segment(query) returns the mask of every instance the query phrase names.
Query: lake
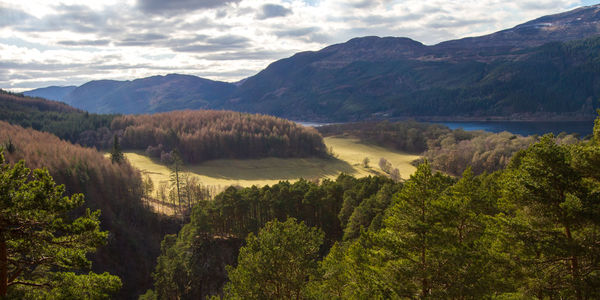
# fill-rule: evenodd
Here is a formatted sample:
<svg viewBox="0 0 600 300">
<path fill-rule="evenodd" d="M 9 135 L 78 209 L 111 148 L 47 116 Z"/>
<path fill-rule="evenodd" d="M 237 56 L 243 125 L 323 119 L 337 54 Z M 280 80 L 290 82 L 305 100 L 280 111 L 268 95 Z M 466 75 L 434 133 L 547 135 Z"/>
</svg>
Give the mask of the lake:
<svg viewBox="0 0 600 300">
<path fill-rule="evenodd" d="M 562 132 L 571 133 L 576 133 L 583 137 L 592 134 L 593 128 L 593 121 L 550 122 L 513 121 L 483 121 L 479 122 L 431 122 L 447 126 L 451 129 L 461 128 L 467 131 L 482 130 L 495 133 L 505 131 L 522 135 L 534 135 L 532 134 L 542 135 L 546 133 L 552 133 L 556 135 Z"/>
<path fill-rule="evenodd" d="M 505 131 L 522 135 L 534 135 L 532 134 L 542 135 L 546 133 L 552 133 L 556 135 L 562 132 L 571 133 L 577 133 L 582 138 L 593 133 L 593 121 L 565 121 L 561 122 L 533 121 L 480 121 L 478 122 L 430 122 L 432 123 L 445 125 L 451 129 L 455 129 L 462 128 L 467 131 L 482 130 L 495 133 Z M 309 122 L 295 121 L 305 126 L 316 127 L 336 123 L 325 123 Z"/>
</svg>

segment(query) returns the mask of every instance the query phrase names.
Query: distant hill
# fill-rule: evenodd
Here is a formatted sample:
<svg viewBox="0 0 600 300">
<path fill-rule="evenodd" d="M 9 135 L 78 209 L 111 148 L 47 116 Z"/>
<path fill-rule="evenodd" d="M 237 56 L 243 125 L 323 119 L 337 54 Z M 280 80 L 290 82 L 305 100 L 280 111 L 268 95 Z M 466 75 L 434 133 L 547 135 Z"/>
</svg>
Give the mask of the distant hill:
<svg viewBox="0 0 600 300">
<path fill-rule="evenodd" d="M 78 86 L 49 86 L 51 87 L 40 88 L 24 92 L 23 94 L 26 96 L 35 97 L 41 97 L 50 100 L 60 101 L 64 101 L 65 96 L 73 91 Z"/>
<path fill-rule="evenodd" d="M 113 135 L 109 129 L 112 121 L 115 115 L 102 114 L 102 115 L 88 113 L 70 106 L 65 103 L 38 98 L 34 98 L 4 91 L 0 89 L 0 120 L 4 121 L 24 127 L 51 133 L 64 140 L 86 146 L 94 146 L 103 149 L 111 145 Z"/>
<path fill-rule="evenodd" d="M 469 38 L 427 46 L 407 38 L 379 37 L 358 38 L 314 52 L 304 52 L 275 62 L 256 75 L 247 79 L 223 106 L 232 109 L 273 114 L 294 119 L 330 121 L 344 121 L 376 118 L 432 116 L 438 117 L 475 116 L 529 117 L 535 115 L 568 113 L 574 118 L 588 116 L 592 119 L 600 97 L 600 76 L 598 44 L 600 31 L 600 6 L 596 5 L 534 20 L 504 31 L 480 37 Z"/>
<path fill-rule="evenodd" d="M 171 74 L 164 76 L 156 76 L 128 81 L 118 81 L 102 80 L 89 82 L 77 88 L 67 95 L 64 100 L 74 106 L 91 112 L 106 113 L 123 113 L 127 114 L 138 113 L 149 113 L 162 112 L 183 109 L 200 109 L 213 107 L 215 101 L 227 97 L 234 90 L 235 85 L 229 83 L 214 81 L 188 75 Z"/>
<path fill-rule="evenodd" d="M 63 100 L 76 107 L 93 112 L 112 113 L 150 113 L 181 109 L 215 108 L 268 114 L 305 121 L 343 121 L 391 118 L 449 119 L 458 118 L 483 119 L 487 118 L 530 119 L 543 118 L 594 119 L 594 109 L 599 107 L 600 89 L 600 5 L 593 5 L 554 15 L 542 17 L 506 30 L 487 35 L 444 42 L 431 46 L 406 38 L 384 37 L 365 37 L 353 39 L 345 43 L 333 45 L 316 52 L 302 52 L 273 63 L 257 74 L 234 84 L 214 81 L 186 75 L 157 76 L 130 81 L 92 81 L 77 88 L 65 96 Z"/>
</svg>

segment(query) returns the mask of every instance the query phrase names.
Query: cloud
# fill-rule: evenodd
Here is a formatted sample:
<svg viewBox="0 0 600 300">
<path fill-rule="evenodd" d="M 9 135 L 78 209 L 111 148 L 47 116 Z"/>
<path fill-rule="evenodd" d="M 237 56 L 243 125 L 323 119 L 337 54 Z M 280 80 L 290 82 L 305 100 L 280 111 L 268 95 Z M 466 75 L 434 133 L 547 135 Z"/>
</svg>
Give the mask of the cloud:
<svg viewBox="0 0 600 300">
<path fill-rule="evenodd" d="M 17 27 L 17 30 L 28 32 L 48 32 L 64 30 L 79 33 L 91 33 L 100 31 L 102 28 L 106 27 L 107 21 L 111 19 L 110 16 L 106 15 L 101 12 L 95 11 L 85 6 L 77 5 L 60 5 L 56 7 L 56 13 L 45 16 L 39 19 L 35 18 L 31 18 L 21 25 Z"/>
<path fill-rule="evenodd" d="M 235 3 L 241 0 L 138 0 L 137 5 L 143 12 L 151 14 L 167 15 L 176 13 L 189 12 L 197 10 L 214 8 L 226 5 L 229 3 Z"/>
<path fill-rule="evenodd" d="M 20 10 L 4 7 L 0 6 L 0 28 L 22 23 L 32 18 L 32 16 Z"/>
<path fill-rule="evenodd" d="M 259 13 L 257 15 L 257 19 L 262 20 L 271 18 L 282 17 L 292 14 L 292 10 L 289 9 L 281 5 L 275 4 L 266 4 L 261 6 Z"/>
<path fill-rule="evenodd" d="M 211 52 L 228 50 L 235 49 L 245 48 L 251 45 L 251 40 L 247 38 L 242 36 L 232 35 L 224 35 L 226 36 L 221 36 L 207 39 L 203 42 L 193 44 L 171 48 L 175 51 L 180 52 Z"/>
<path fill-rule="evenodd" d="M 0 0 L 0 88 L 8 87 L 19 88 L 52 82 L 59 84 L 77 84 L 96 79 L 131 79 L 166 73 L 182 73 L 208 77 L 214 80 L 236 81 L 258 72 L 277 59 L 287 57 L 302 51 L 314 51 L 361 36 L 387 36 L 406 37 L 428 44 L 469 36 L 481 35 L 508 28 L 544 15 L 565 11 L 582 4 L 580 0 L 491 0 L 469 1 L 439 0 L 226 0 L 100 0 L 79 1 L 75 0 L 47 1 Z"/>
<path fill-rule="evenodd" d="M 314 26 L 310 26 L 312 27 L 294 28 L 278 30 L 273 31 L 273 34 L 280 38 L 290 38 L 307 42 L 325 43 L 329 43 L 335 39 L 331 35 L 321 32 L 321 28 Z"/>
<path fill-rule="evenodd" d="M 147 46 L 156 44 L 156 42 L 160 40 L 164 40 L 168 38 L 168 36 L 162 34 L 154 33 L 144 33 L 142 34 L 130 34 L 126 35 L 123 39 L 116 43 L 117 46 Z"/>
<path fill-rule="evenodd" d="M 278 51 L 262 50 L 250 51 L 245 50 L 241 51 L 227 52 L 198 56 L 198 58 L 210 60 L 230 60 L 234 61 L 245 60 L 257 60 L 272 59 L 276 59 L 292 55 L 294 52 L 286 51 Z"/>
<path fill-rule="evenodd" d="M 102 40 L 63 40 L 58 42 L 57 44 L 61 45 L 70 46 L 104 46 L 110 44 L 110 40 L 104 39 L 100 39 Z"/>
<path fill-rule="evenodd" d="M 428 27 L 435 28 L 444 28 L 463 27 L 475 25 L 480 24 L 484 24 L 493 22 L 493 20 L 481 18 L 482 19 L 459 19 L 452 16 L 440 16 L 435 18 L 427 23 Z"/>
</svg>

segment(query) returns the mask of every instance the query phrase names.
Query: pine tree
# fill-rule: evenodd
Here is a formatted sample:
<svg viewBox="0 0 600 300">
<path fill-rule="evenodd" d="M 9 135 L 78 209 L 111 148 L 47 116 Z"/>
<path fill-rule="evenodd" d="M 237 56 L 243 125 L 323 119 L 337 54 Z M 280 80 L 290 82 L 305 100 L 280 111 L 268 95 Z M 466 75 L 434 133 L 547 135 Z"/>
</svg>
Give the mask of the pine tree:
<svg viewBox="0 0 600 300">
<path fill-rule="evenodd" d="M 528 295 L 540 298 L 589 299 L 598 297 L 597 285 L 600 280 L 599 272 L 600 268 L 598 237 L 600 232 L 598 225 L 600 220 L 598 191 L 600 187 L 598 180 L 598 163 L 600 156 L 597 146 L 589 145 L 568 146 L 557 145 L 552 135 L 545 135 L 535 144 L 515 156 L 503 177 L 502 202 L 506 215 L 510 217 L 506 219 L 506 240 L 510 242 L 511 252 L 519 254 L 518 258 L 523 263 L 526 279 L 523 285 L 524 292 Z"/>
<path fill-rule="evenodd" d="M 0 298 L 107 298 L 121 287 L 120 279 L 107 273 L 101 274 L 82 274 L 80 270 L 90 268 L 90 263 L 86 257 L 88 253 L 93 251 L 105 241 L 108 233 L 100 231 L 99 220 L 100 211 L 92 212 L 88 209 L 83 216 L 73 219 L 72 211 L 83 204 L 83 195 L 77 194 L 70 197 L 62 197 L 65 190 L 64 185 L 57 186 L 46 169 L 28 170 L 23 160 L 11 166 L 5 163 L 0 151 Z"/>
<path fill-rule="evenodd" d="M 182 213 L 182 207 L 183 191 L 184 191 L 183 187 L 184 183 L 182 173 L 183 162 L 178 152 L 176 151 L 172 151 L 173 162 L 171 166 L 171 170 L 170 179 L 171 185 L 174 190 L 178 208 L 180 213 Z"/>
<path fill-rule="evenodd" d="M 119 143 L 119 139 L 117 135 L 114 135 L 113 144 L 111 151 L 111 159 L 112 163 L 120 163 L 124 160 L 124 156 L 122 152 L 122 150 Z"/>
<path fill-rule="evenodd" d="M 230 281 L 225 288 L 228 297 L 243 299 L 302 299 L 310 276 L 316 274 L 318 253 L 324 237 L 323 232 L 316 228 L 309 228 L 303 223 L 297 223 L 295 219 L 291 218 L 282 223 L 276 220 L 269 222 L 255 235 L 251 233 L 246 240 L 246 245 L 240 249 L 237 268 L 227 267 Z"/>
</svg>

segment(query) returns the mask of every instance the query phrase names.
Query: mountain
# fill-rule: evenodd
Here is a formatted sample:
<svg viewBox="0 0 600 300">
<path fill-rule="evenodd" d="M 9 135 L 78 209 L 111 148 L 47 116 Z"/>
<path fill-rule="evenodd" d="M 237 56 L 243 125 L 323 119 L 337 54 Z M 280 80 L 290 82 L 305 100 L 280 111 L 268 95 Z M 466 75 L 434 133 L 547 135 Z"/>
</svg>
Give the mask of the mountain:
<svg viewBox="0 0 600 300">
<path fill-rule="evenodd" d="M 165 76 L 155 76 L 129 81 L 99 80 L 90 82 L 78 87 L 64 97 L 64 101 L 75 107 L 92 112 L 103 113 L 122 113 L 129 114 L 161 112 L 184 109 L 197 109 L 213 107 L 213 102 L 228 96 L 235 88 L 234 84 L 209 80 L 189 75 L 170 74 Z"/>
<path fill-rule="evenodd" d="M 63 101 L 66 95 L 72 92 L 77 86 L 50 86 L 48 87 L 35 89 L 33 90 L 27 91 L 23 93 L 25 96 L 46 98 L 44 99 L 59 101 Z"/>
<path fill-rule="evenodd" d="M 92 112 L 111 113 L 149 113 L 180 109 L 216 108 L 268 114 L 305 121 L 342 121 L 389 118 L 452 119 L 462 118 L 481 119 L 493 118 L 516 119 L 554 118 L 573 119 L 592 119 L 595 115 L 594 109 L 600 106 L 600 4 L 536 19 L 506 30 L 483 36 L 459 39 L 428 46 L 408 38 L 386 37 L 367 37 L 357 38 L 316 51 L 302 52 L 274 62 L 256 75 L 235 83 L 218 82 L 187 75 L 157 76 L 129 81 L 93 81 L 76 88 L 64 97 L 63 101 Z"/>
<path fill-rule="evenodd" d="M 387 117 L 489 117 L 502 116 L 510 118 L 567 114 L 576 119 L 584 115 L 592 117 L 600 94 L 600 71 L 598 46 L 600 30 L 600 4 L 556 15 L 543 17 L 503 31 L 484 36 L 445 42 L 430 47 L 406 38 L 387 38 L 370 37 L 358 38 L 314 52 L 304 52 L 275 62 L 256 75 L 247 79 L 222 106 L 230 109 L 273 114 L 294 119 L 325 121 L 340 121 Z"/>
</svg>

